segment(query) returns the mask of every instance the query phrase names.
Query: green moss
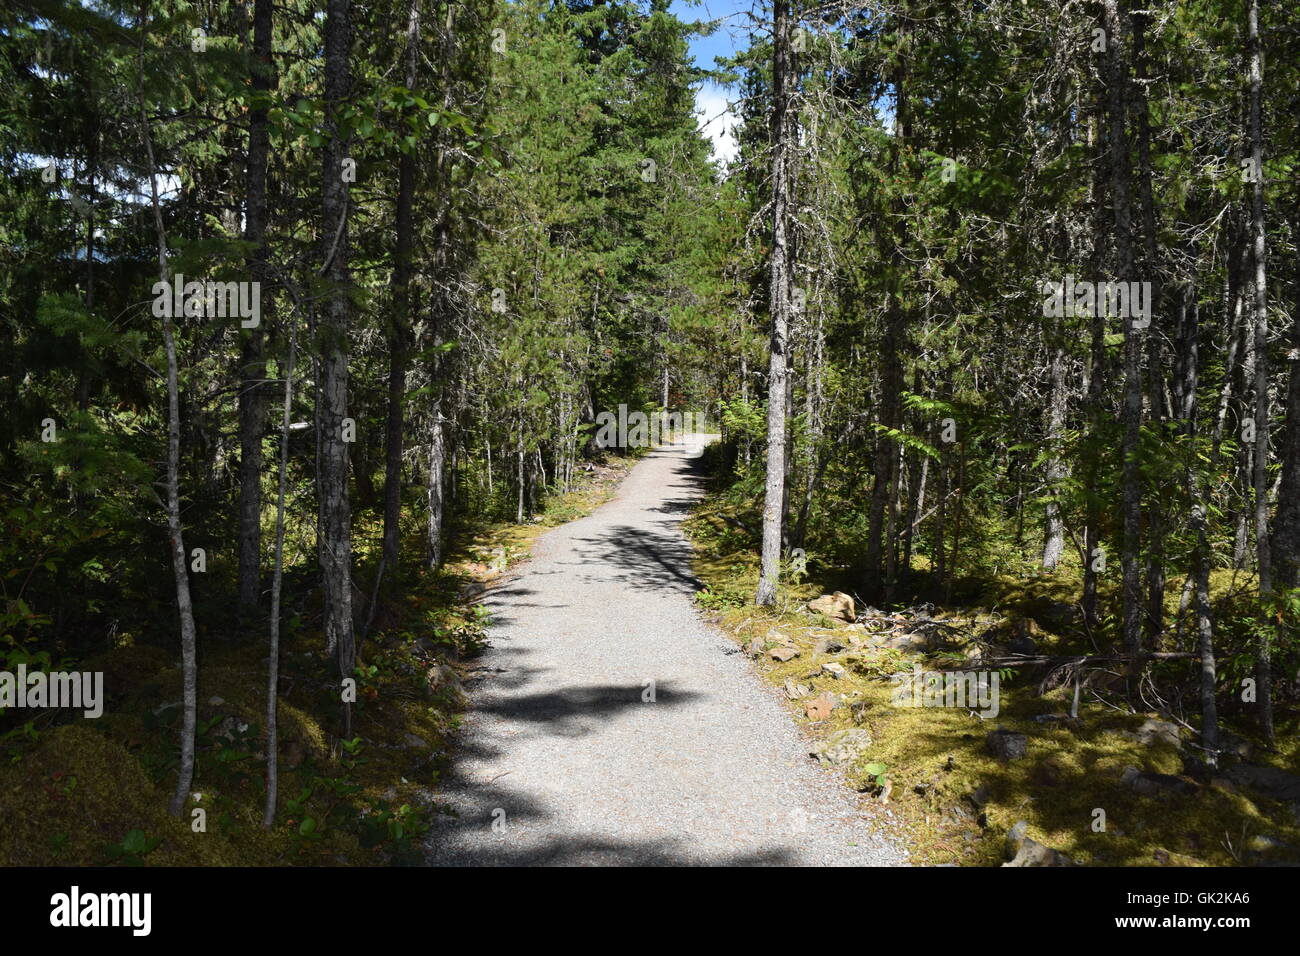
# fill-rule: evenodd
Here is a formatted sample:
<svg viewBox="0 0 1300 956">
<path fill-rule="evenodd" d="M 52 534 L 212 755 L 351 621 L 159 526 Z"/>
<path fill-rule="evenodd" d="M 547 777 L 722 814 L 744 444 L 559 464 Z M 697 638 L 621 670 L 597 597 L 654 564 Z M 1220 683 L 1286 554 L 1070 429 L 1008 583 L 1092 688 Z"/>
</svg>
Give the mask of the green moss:
<svg viewBox="0 0 1300 956">
<path fill-rule="evenodd" d="M 1286 808 L 1223 786 L 1199 786 L 1190 794 L 1141 795 L 1120 781 L 1126 768 L 1175 776 L 1183 771 L 1180 752 L 1170 744 L 1140 744 L 1131 734 L 1152 714 L 1126 714 L 1083 700 L 1078 721 L 1035 721 L 1035 716 L 1068 714 L 1071 703 L 1066 687 L 1039 696 L 1037 681 L 1022 673 L 1011 674 L 1001 684 L 1001 709 L 995 719 L 985 721 L 967 709 L 894 707 L 888 674 L 910 667 L 914 657 L 876 650 L 850 651 L 829 657 L 811 654 L 819 628 L 800 608 L 808 599 L 836 586 L 831 578 L 784 588 L 774 610 L 744 604 L 717 609 L 714 620 L 742 646 L 776 628 L 803 650 L 801 656 L 783 664 L 762 656 L 755 664 L 769 682 L 780 687 L 788 677 L 811 687 L 813 696 L 825 691 L 844 695 L 847 703 L 820 724 L 809 721 L 802 701 L 786 703 L 793 718 L 816 740 L 853 725 L 869 730 L 873 746 L 844 774 L 848 785 L 872 795 L 881 793 L 867 764 L 884 763 L 890 785 L 889 804 L 904 821 L 914 863 L 926 864 L 998 865 L 1005 861 L 1005 834 L 1016 821 L 1025 820 L 1031 837 L 1088 865 L 1157 865 L 1157 851 L 1173 865 L 1234 865 L 1241 848 L 1252 835 L 1263 834 L 1300 847 L 1300 828 Z M 999 576 L 972 590 L 977 603 L 1010 615 L 1005 630 L 1030 629 L 1041 648 L 1061 654 L 1087 652 L 1075 634 L 1049 631 L 1040 619 L 1050 602 L 1077 603 L 1080 575 L 1065 570 L 1053 576 Z M 748 542 L 721 516 L 727 507 L 711 499 L 686 524 L 696 547 L 695 571 L 710 593 L 753 593 L 758 567 Z M 1028 735 L 1028 757 L 1008 763 L 987 753 L 986 735 L 998 726 Z M 1280 751 L 1268 761 L 1295 770 L 1296 762 L 1295 726 L 1279 727 Z M 839 680 L 818 674 L 821 663 L 832 659 L 846 665 L 847 675 Z M 1226 600 L 1235 584 L 1219 574 L 1215 592 Z M 1093 829 L 1100 809 L 1105 815 L 1105 832 Z M 1173 602 L 1181 581 L 1169 586 Z M 1018 621 L 1038 619 L 1036 628 Z M 981 807 L 970 799 L 978 790 Z"/>
</svg>

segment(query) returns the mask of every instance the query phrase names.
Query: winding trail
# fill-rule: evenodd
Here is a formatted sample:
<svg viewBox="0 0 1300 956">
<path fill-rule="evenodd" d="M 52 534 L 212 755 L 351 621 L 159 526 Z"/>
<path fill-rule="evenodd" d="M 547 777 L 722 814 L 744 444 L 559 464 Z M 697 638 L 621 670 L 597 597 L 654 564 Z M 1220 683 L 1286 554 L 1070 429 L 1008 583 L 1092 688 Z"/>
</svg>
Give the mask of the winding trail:
<svg viewBox="0 0 1300 956">
<path fill-rule="evenodd" d="M 470 685 L 471 708 L 457 744 L 453 773 L 436 799 L 457 811 L 434 826 L 428 844 L 431 865 L 780 864 L 821 865 L 905 864 L 905 852 L 879 831 L 889 814 L 859 809 L 858 796 L 808 758 L 806 742 L 770 687 L 764 684 L 732 641 L 700 619 L 691 599 L 700 586 L 689 571 L 691 550 L 679 524 L 702 490 L 696 464 L 700 445 L 663 446 L 637 464 L 612 500 L 587 517 L 550 530 L 538 540 L 531 558 L 485 598 L 494 619 L 482 665 L 488 676 Z M 646 703 L 647 681 L 653 681 L 654 701 Z"/>
</svg>

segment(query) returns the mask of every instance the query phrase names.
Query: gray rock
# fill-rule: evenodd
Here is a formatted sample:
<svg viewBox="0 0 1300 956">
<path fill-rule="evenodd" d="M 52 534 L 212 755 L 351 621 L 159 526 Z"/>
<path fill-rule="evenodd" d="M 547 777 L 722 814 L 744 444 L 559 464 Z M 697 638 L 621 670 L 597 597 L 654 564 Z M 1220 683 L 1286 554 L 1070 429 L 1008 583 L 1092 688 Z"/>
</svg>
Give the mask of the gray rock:
<svg viewBox="0 0 1300 956">
<path fill-rule="evenodd" d="M 872 743 L 872 737 L 867 731 L 859 728 L 852 728 L 835 732 L 811 750 L 809 754 L 817 759 L 824 765 L 839 766 L 852 762 L 865 753 Z"/>
<path fill-rule="evenodd" d="M 832 637 L 822 637 L 817 640 L 814 646 L 813 654 L 835 654 L 845 650 L 845 645 L 838 640 Z"/>
<path fill-rule="evenodd" d="M 1187 796 L 1196 793 L 1198 789 L 1195 784 L 1180 777 L 1164 774 L 1140 771 L 1132 766 L 1126 768 L 1121 776 L 1121 783 L 1143 796 L 1162 798 L 1173 795 Z"/>
<path fill-rule="evenodd" d="M 899 650 L 921 653 L 929 649 L 932 642 L 925 635 L 917 632 L 906 632 L 900 634 L 896 634 L 885 637 L 882 642 L 884 646 Z"/>
<path fill-rule="evenodd" d="M 1065 854 L 1039 843 L 1026 835 L 1028 823 L 1022 820 L 1017 822 L 1007 834 L 1007 854 L 1013 858 L 1002 866 L 1008 867 L 1073 866 L 1075 862 Z"/>
<path fill-rule="evenodd" d="M 1136 731 L 1125 735 L 1145 746 L 1150 746 L 1156 744 L 1167 744 L 1176 748 L 1180 747 L 1182 742 L 1182 730 L 1177 724 L 1167 721 L 1152 719 L 1147 719 Z"/>
<path fill-rule="evenodd" d="M 1027 737 L 1023 734 L 1003 729 L 999 729 L 988 734 L 986 738 L 986 745 L 990 753 L 999 759 L 1013 760 L 1025 757 L 1027 753 Z"/>
<path fill-rule="evenodd" d="M 1251 789 L 1273 799 L 1284 802 L 1293 802 L 1300 801 L 1300 776 L 1273 767 L 1244 764 L 1237 764 L 1224 769 L 1224 775 L 1235 784 Z"/>
<path fill-rule="evenodd" d="M 1242 761 L 1250 760 L 1254 754 L 1253 744 L 1245 738 L 1230 731 L 1220 728 L 1218 735 L 1218 749 L 1221 754 L 1225 754 Z"/>
</svg>

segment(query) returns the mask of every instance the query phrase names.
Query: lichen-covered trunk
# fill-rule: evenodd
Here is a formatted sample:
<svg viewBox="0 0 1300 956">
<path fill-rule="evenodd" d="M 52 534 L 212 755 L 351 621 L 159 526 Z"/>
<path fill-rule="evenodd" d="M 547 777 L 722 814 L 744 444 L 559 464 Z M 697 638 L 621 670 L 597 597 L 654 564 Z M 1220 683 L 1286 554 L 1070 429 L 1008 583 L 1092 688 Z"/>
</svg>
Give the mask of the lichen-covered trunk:
<svg viewBox="0 0 1300 956">
<path fill-rule="evenodd" d="M 1251 231 L 1254 284 L 1255 353 L 1254 410 L 1256 436 L 1253 467 L 1254 513 L 1258 583 L 1261 603 L 1267 604 L 1272 598 L 1272 567 L 1269 536 L 1267 467 L 1269 456 L 1270 409 L 1268 369 L 1268 320 L 1267 296 L 1262 115 L 1263 56 L 1259 25 L 1259 0 L 1248 0 L 1247 19 L 1250 88 L 1249 105 L 1249 133 L 1253 185 L 1251 197 Z M 1271 654 L 1268 631 L 1260 628 L 1256 648 L 1257 707 L 1261 733 L 1270 745 L 1275 741 L 1271 686 Z"/>
<path fill-rule="evenodd" d="M 328 645 L 334 648 L 342 681 L 352 677 L 355 669 L 351 582 L 351 518 L 348 491 L 348 451 L 343 422 L 347 415 L 350 306 L 347 285 L 349 281 L 347 218 L 348 193 L 344 178 L 347 144 L 340 132 L 338 116 L 350 93 L 349 47 L 351 39 L 350 0 L 328 0 L 325 30 L 326 143 L 323 164 L 322 236 L 325 274 L 331 285 L 319 323 L 320 383 L 318 406 L 319 456 L 317 479 L 319 505 L 318 546 L 324 595 L 324 623 Z M 351 736 L 351 705 L 343 702 L 344 736 Z"/>
<path fill-rule="evenodd" d="M 1130 309 L 1123 321 L 1124 337 L 1124 393 L 1122 411 L 1122 537 L 1121 554 L 1123 601 L 1123 642 L 1126 653 L 1136 654 L 1140 651 L 1143 604 L 1141 589 L 1141 518 L 1142 494 L 1139 452 L 1142 411 L 1141 344 Z M 1130 201 L 1130 159 L 1126 120 L 1128 113 L 1128 64 L 1125 52 L 1125 34 L 1117 0 L 1107 0 L 1104 6 L 1109 55 L 1107 111 L 1109 123 L 1111 188 L 1118 281 L 1127 282 L 1135 280 Z"/>
<path fill-rule="evenodd" d="M 789 164 L 794 145 L 788 85 L 793 74 L 788 0 L 774 0 L 773 41 L 773 73 L 772 160 L 773 240 L 770 262 L 769 310 L 771 323 L 767 423 L 767 454 L 761 553 L 761 568 L 755 603 L 763 607 L 775 603 L 780 567 L 785 476 L 787 376 L 787 336 L 790 310 L 789 237 L 790 197 Z"/>
<path fill-rule="evenodd" d="M 264 388 L 265 370 L 263 325 L 241 330 L 241 384 L 238 403 L 240 454 L 238 605 L 241 621 L 256 609 L 259 595 L 261 548 L 261 497 L 262 443 L 265 413 Z M 261 305 L 267 306 L 268 252 L 266 241 L 268 201 L 267 170 L 270 139 L 268 120 L 270 91 L 275 83 L 272 56 L 273 0 L 255 0 L 253 18 L 253 50 L 251 82 L 255 100 L 249 112 L 249 131 L 246 180 L 245 240 L 253 245 L 248 264 L 251 280 L 261 285 Z M 267 309 L 263 308 L 261 318 L 265 318 Z"/>
</svg>

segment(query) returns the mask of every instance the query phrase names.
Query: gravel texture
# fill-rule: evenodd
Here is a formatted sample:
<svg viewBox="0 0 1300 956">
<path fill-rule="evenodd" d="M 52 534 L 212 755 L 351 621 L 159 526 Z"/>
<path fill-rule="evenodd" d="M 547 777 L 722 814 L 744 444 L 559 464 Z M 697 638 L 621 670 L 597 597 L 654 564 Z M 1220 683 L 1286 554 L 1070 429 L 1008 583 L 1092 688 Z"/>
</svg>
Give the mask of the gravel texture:
<svg viewBox="0 0 1300 956">
<path fill-rule="evenodd" d="M 429 837 L 429 862 L 434 865 L 792 864 L 801 865 L 905 865 L 906 852 L 881 831 L 897 827 L 888 811 L 869 804 L 809 758 L 807 740 L 732 641 L 699 617 L 691 597 L 701 587 L 690 572 L 690 547 L 678 526 L 701 489 L 696 467 L 699 447 L 678 444 L 660 448 L 636 465 L 613 499 L 588 517 L 554 529 L 539 538 L 532 557 L 484 599 L 492 613 L 491 648 L 480 661 L 488 675 L 469 684 L 471 708 L 457 743 L 454 769 L 435 799 L 457 812 L 436 824 Z"/>
</svg>

